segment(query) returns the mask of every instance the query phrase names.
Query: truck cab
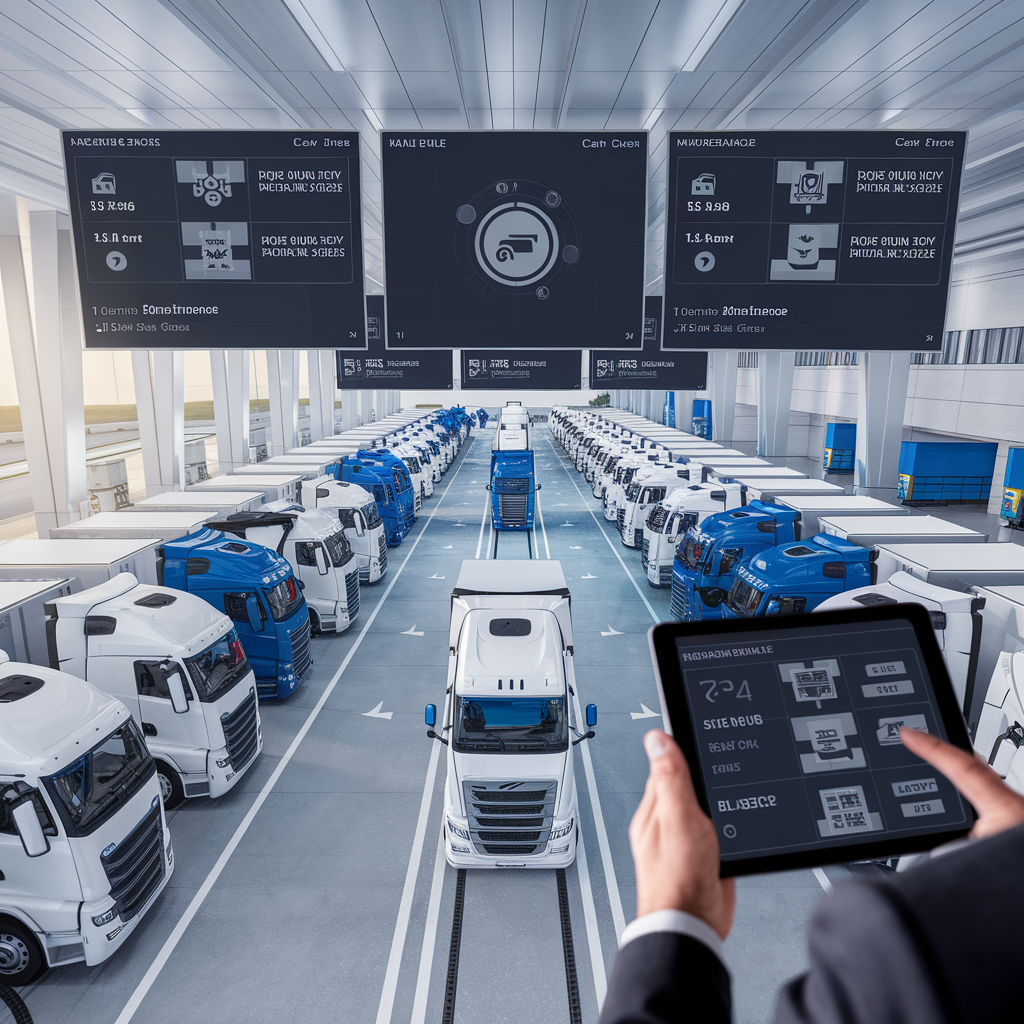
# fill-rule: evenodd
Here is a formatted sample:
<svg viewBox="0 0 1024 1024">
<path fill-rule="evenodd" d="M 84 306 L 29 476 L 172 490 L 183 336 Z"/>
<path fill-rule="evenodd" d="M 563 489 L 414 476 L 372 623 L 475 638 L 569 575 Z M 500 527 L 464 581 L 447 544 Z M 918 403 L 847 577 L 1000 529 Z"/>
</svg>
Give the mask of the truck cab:
<svg viewBox="0 0 1024 1024">
<path fill-rule="evenodd" d="M 195 594 L 231 618 L 256 677 L 258 695 L 263 699 L 279 699 L 289 696 L 309 674 L 312 664 L 309 610 L 289 562 L 275 551 L 260 544 L 207 527 L 164 545 L 164 586 Z"/>
<path fill-rule="evenodd" d="M 625 491 L 623 505 L 618 510 L 618 524 L 621 543 L 630 548 L 642 548 L 644 533 L 644 525 L 651 507 L 665 498 L 666 494 L 691 479 L 690 467 L 677 463 L 664 464 L 654 463 L 648 468 L 642 468 L 636 473 Z M 698 464 L 694 464 L 695 480 L 705 481 L 708 476 Z"/>
<path fill-rule="evenodd" d="M 388 555 L 384 526 L 372 493 L 357 484 L 337 480 L 330 476 L 323 476 L 305 484 L 304 497 L 318 510 L 338 518 L 354 553 L 361 583 L 375 583 L 386 574 Z"/>
<path fill-rule="evenodd" d="M 736 567 L 733 584 L 724 602 L 726 618 L 741 618 L 812 611 L 827 598 L 844 591 L 863 587 L 871 583 L 874 553 L 866 548 L 827 534 L 819 534 L 812 538 L 781 545 L 754 555 Z"/>
<path fill-rule="evenodd" d="M 574 672 L 569 592 L 558 561 L 516 560 L 465 560 L 451 600 L 448 668 L 443 712 L 439 721 L 435 704 L 426 706 L 427 735 L 446 744 L 445 843 L 447 861 L 454 867 L 511 868 L 555 868 L 569 866 L 575 858 L 579 815 L 573 767 L 573 747 L 595 733 L 585 730 L 596 723 L 596 705 L 587 705 L 586 726 L 580 719 Z"/>
<path fill-rule="evenodd" d="M 643 530 L 642 549 L 642 565 L 650 586 L 661 588 L 672 586 L 673 565 L 679 541 L 691 527 L 698 525 L 714 514 L 744 505 L 746 501 L 746 487 L 729 479 L 710 482 L 693 483 L 671 489 L 666 497 L 655 504 L 647 515 Z"/>
<path fill-rule="evenodd" d="M 90 967 L 104 962 L 122 947 L 164 890 L 173 871 L 173 855 L 155 767 L 139 727 L 123 703 L 80 678 L 45 667 L 11 661 L 0 651 L 0 821 L 0 983 L 24 986 L 48 967 L 85 961 Z"/>
<path fill-rule="evenodd" d="M 793 540 L 797 511 L 755 500 L 740 508 L 708 516 L 699 526 L 690 526 L 680 543 L 673 563 L 671 613 L 674 619 L 686 621 L 719 619 L 725 617 L 724 601 L 732 586 L 736 567 L 758 552 Z"/>
<path fill-rule="evenodd" d="M 424 454 L 410 440 L 398 440 L 391 449 L 396 456 L 401 459 L 410 476 L 414 491 L 418 499 L 416 506 L 417 511 L 421 508 L 423 500 L 433 495 L 433 475 Z"/>
<path fill-rule="evenodd" d="M 607 521 L 618 522 L 618 511 L 624 507 L 625 491 L 638 471 L 642 468 L 658 461 L 658 455 L 640 450 L 634 450 L 620 459 L 606 482 L 603 498 L 604 517 Z"/>
<path fill-rule="evenodd" d="M 898 603 L 917 603 L 927 608 L 960 706 L 968 720 L 973 702 L 983 627 L 982 613 L 987 600 L 971 590 L 960 591 L 937 586 L 900 571 L 892 575 L 887 581 L 846 591 L 826 599 L 813 610 L 820 611 Z"/>
<path fill-rule="evenodd" d="M 346 457 L 337 466 L 338 479 L 342 482 L 352 483 L 364 488 L 373 495 L 383 525 L 388 546 L 399 546 L 409 530 L 395 489 L 394 476 L 389 470 L 369 459 L 363 459 L 359 455 Z"/>
<path fill-rule="evenodd" d="M 96 587 L 52 602 L 47 627 L 52 668 L 78 676 L 123 702 L 140 728 L 156 764 L 164 807 L 171 809 L 187 798 L 221 796 L 238 783 L 263 748 L 255 678 L 232 620 L 197 596 L 163 587 L 141 584 L 128 572 Z"/>
<path fill-rule="evenodd" d="M 339 521 L 328 513 L 285 502 L 272 502 L 256 512 L 237 513 L 209 523 L 209 527 L 261 544 L 287 559 L 303 591 L 312 629 L 316 632 L 344 632 L 357 618 L 360 606 L 359 567 L 345 532 Z"/>
</svg>

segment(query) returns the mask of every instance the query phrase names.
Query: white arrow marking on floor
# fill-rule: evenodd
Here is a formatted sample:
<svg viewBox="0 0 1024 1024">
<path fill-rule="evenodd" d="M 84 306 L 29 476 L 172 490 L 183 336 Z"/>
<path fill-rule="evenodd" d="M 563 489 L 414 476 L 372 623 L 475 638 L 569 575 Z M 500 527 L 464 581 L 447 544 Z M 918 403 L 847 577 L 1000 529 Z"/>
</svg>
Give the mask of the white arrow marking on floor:
<svg viewBox="0 0 1024 1024">
<path fill-rule="evenodd" d="M 659 713 L 653 711 L 641 702 L 641 712 L 630 712 L 631 718 L 634 720 L 655 717 L 661 717 Z"/>
<path fill-rule="evenodd" d="M 446 577 L 442 575 L 439 575 L 435 573 L 435 574 L 427 578 L 430 579 L 438 579 L 442 580 Z"/>
<path fill-rule="evenodd" d="M 456 527 L 463 527 L 467 524 L 459 523 L 455 523 L 457 524 L 452 524 Z"/>
<path fill-rule="evenodd" d="M 570 545 L 570 550 L 582 550 L 582 546 L 574 546 Z"/>
<path fill-rule="evenodd" d="M 581 577 L 581 579 L 595 579 L 599 577 L 593 575 L 588 572 L 589 573 Z"/>
<path fill-rule="evenodd" d="M 411 628 L 405 631 L 402 631 L 400 635 L 407 635 L 420 637 L 424 636 L 424 631 L 416 631 L 415 627 L 415 623 Z"/>
<path fill-rule="evenodd" d="M 445 545 L 443 549 L 446 550 L 452 549 L 453 545 L 450 544 L 446 546 Z"/>
<path fill-rule="evenodd" d="M 560 525 L 563 527 L 572 527 L 576 524 L 571 523 L 568 521 Z"/>
<path fill-rule="evenodd" d="M 622 635 L 624 634 L 620 631 L 615 630 L 609 623 L 607 631 L 601 631 L 601 636 L 606 637 L 616 635 Z"/>
<path fill-rule="evenodd" d="M 381 711 L 383 701 L 381 701 L 375 708 L 368 712 L 362 714 L 363 717 L 372 717 L 390 720 L 392 718 L 393 712 L 385 712 Z"/>
</svg>

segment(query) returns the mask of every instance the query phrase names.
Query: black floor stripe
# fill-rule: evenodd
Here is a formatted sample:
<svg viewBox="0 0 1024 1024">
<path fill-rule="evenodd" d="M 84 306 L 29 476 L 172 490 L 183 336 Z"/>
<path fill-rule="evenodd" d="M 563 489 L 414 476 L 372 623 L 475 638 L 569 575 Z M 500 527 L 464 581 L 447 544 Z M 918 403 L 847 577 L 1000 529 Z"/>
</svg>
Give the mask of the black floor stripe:
<svg viewBox="0 0 1024 1024">
<path fill-rule="evenodd" d="M 442 1018 L 442 1024 L 453 1024 L 456 998 L 465 895 L 466 869 L 458 869 L 451 939 Z"/>
<path fill-rule="evenodd" d="M 569 1010 L 570 1024 L 582 1024 L 582 1016 L 572 933 L 565 869 L 556 869 L 560 918 Z"/>
</svg>

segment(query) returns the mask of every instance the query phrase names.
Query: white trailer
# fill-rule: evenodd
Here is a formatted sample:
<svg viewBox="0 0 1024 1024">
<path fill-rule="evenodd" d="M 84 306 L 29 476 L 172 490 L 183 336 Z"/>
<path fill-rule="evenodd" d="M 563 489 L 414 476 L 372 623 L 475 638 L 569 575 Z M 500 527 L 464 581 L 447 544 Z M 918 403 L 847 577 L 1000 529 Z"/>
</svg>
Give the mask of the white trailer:
<svg viewBox="0 0 1024 1024">
<path fill-rule="evenodd" d="M 713 475 L 720 477 L 740 477 L 747 481 L 769 479 L 791 481 L 800 481 L 808 479 L 806 475 L 794 469 L 769 465 L 742 464 L 736 463 L 731 465 L 709 460 L 706 464 L 710 465 Z"/>
<path fill-rule="evenodd" d="M 81 590 L 82 586 L 78 579 L 49 579 L 45 580 L 0 581 L 0 648 L 11 660 L 47 665 L 49 661 L 46 627 L 46 604 Z"/>
<path fill-rule="evenodd" d="M 304 487 L 307 506 L 337 517 L 352 547 L 359 569 L 360 583 L 374 583 L 385 575 L 388 561 L 386 535 L 376 502 L 371 492 L 351 482 L 336 480 L 329 475 L 307 482 Z"/>
<path fill-rule="evenodd" d="M 452 595 L 446 699 L 439 723 L 435 704 L 426 706 L 427 735 L 446 744 L 445 833 L 446 859 L 454 867 L 511 868 L 556 868 L 569 866 L 575 858 L 579 815 L 573 767 L 573 746 L 595 734 L 588 728 L 596 723 L 596 705 L 587 705 L 585 726 L 581 719 L 574 673 L 570 597 L 559 562 L 540 560 L 465 560 Z"/>
<path fill-rule="evenodd" d="M 878 545 L 876 563 L 876 579 L 887 580 L 894 572 L 903 571 L 938 586 L 955 588 L 962 584 L 979 587 L 1023 585 L 1024 581 L 1024 546 L 1008 543 L 926 543 L 918 544 Z"/>
<path fill-rule="evenodd" d="M 47 967 L 85 961 L 90 966 L 104 962 L 124 944 L 167 885 L 173 869 L 173 855 L 154 765 L 141 733 L 125 705 L 76 676 L 26 663 L 13 662 L 0 652 L 0 809 L 4 826 L 0 832 L 0 981 L 15 986 L 28 983 Z"/>
<path fill-rule="evenodd" d="M 207 512 L 219 514 L 253 510 L 265 501 L 264 493 L 255 487 L 246 489 L 236 482 L 236 488 L 231 491 L 171 491 L 134 503 L 133 508 L 139 511 L 166 512 Z"/>
<path fill-rule="evenodd" d="M 163 560 L 159 542 L 151 539 L 81 539 L 18 539 L 0 545 L 0 579 L 10 580 L 52 578 L 78 578 L 84 587 L 95 586 L 123 572 L 130 572 L 142 582 L 156 585 L 161 582 Z"/>
<path fill-rule="evenodd" d="M 283 457 L 274 457 L 282 460 L 274 463 L 270 459 L 254 464 L 236 466 L 232 471 L 232 475 L 239 478 L 238 484 L 244 487 L 246 477 L 250 476 L 280 475 L 297 476 L 301 482 L 324 475 L 328 469 L 339 461 L 340 456 L 325 456 L 317 458 L 304 459 L 300 462 Z"/>
<path fill-rule="evenodd" d="M 811 537 L 822 530 L 819 525 L 820 517 L 903 516 L 909 516 L 909 509 L 901 505 L 896 505 L 868 496 L 843 494 L 839 495 L 791 495 L 779 498 L 777 504 L 791 508 L 798 512 L 796 538 Z"/>
<path fill-rule="evenodd" d="M 140 583 L 128 572 L 98 586 L 52 602 L 49 626 L 52 666 L 84 679 L 125 704 L 141 729 L 156 763 L 163 805 L 170 810 L 187 798 L 221 796 L 237 784 L 263 748 L 255 678 L 231 619 L 194 594 Z"/>
<path fill-rule="evenodd" d="M 731 478 L 748 485 L 748 499 L 773 503 L 780 497 L 796 495 L 842 495 L 846 493 L 844 487 L 821 480 L 813 479 L 748 476 L 744 471 L 728 474 Z"/>
<path fill-rule="evenodd" d="M 237 476 L 229 473 L 186 487 L 186 492 L 197 493 L 206 493 L 230 491 L 259 491 L 263 496 L 263 501 L 301 501 L 301 486 L 302 476 L 298 474 L 248 474 Z"/>
<path fill-rule="evenodd" d="M 103 512 L 67 525 L 53 528 L 49 531 L 51 539 L 147 539 L 169 541 L 186 535 L 202 527 L 206 521 L 218 515 L 215 511 L 197 512 L 164 512 L 124 510 L 111 512 Z"/>
<path fill-rule="evenodd" d="M 988 541 L 987 535 L 932 516 L 904 515 L 898 513 L 894 515 L 881 515 L 868 517 L 839 515 L 819 516 L 819 531 L 848 540 L 866 547 L 881 545 L 926 544 L 982 544 Z"/>
</svg>

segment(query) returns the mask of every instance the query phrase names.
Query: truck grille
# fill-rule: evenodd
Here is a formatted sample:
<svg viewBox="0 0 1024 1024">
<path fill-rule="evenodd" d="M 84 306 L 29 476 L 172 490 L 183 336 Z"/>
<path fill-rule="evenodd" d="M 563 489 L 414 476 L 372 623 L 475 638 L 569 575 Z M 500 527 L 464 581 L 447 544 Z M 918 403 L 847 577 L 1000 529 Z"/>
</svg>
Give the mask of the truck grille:
<svg viewBox="0 0 1024 1024">
<path fill-rule="evenodd" d="M 674 580 L 672 582 L 672 593 L 670 607 L 670 613 L 673 620 L 678 621 L 684 621 L 688 618 L 686 614 L 687 608 L 687 603 L 685 599 L 685 592 L 682 586 L 676 584 Z"/>
<path fill-rule="evenodd" d="M 236 709 L 221 716 L 221 722 L 225 738 L 225 742 L 233 770 L 237 772 L 245 768 L 254 756 L 258 746 L 259 733 L 258 704 L 255 690 L 251 689 L 249 695 Z"/>
<path fill-rule="evenodd" d="M 621 535 L 625 520 L 625 508 L 617 508 L 616 513 L 616 519 L 618 528 Z"/>
<path fill-rule="evenodd" d="M 642 567 L 646 573 L 649 562 L 649 551 L 650 543 L 649 538 L 645 536 L 642 542 L 642 551 L 641 555 Z"/>
<path fill-rule="evenodd" d="M 110 853 L 100 856 L 110 887 L 110 895 L 117 903 L 118 912 L 122 921 L 128 922 L 138 914 L 159 887 L 165 873 L 163 832 L 159 799 L 155 799 L 151 809 L 137 826 Z"/>
<path fill-rule="evenodd" d="M 350 622 L 354 620 L 358 614 L 360 606 L 359 575 L 359 571 L 353 571 L 346 575 L 346 595 L 349 618 Z"/>
<path fill-rule="evenodd" d="M 527 496 L 519 494 L 499 494 L 499 513 L 504 527 L 515 526 L 526 527 L 527 513 Z"/>
<path fill-rule="evenodd" d="M 311 632 L 310 622 L 308 618 L 290 634 L 292 653 L 293 670 L 297 678 L 302 679 L 310 669 L 312 663 L 310 638 Z"/>
<path fill-rule="evenodd" d="M 501 781 L 463 782 L 471 836 L 477 852 L 492 855 L 526 855 L 543 852 L 551 828 L 557 791 L 557 781 L 531 781 L 520 783 Z M 529 785 L 530 789 L 517 789 Z"/>
<path fill-rule="evenodd" d="M 659 581 L 658 585 L 662 587 L 667 587 L 672 585 L 672 564 L 667 565 L 661 565 L 659 568 Z"/>
<path fill-rule="evenodd" d="M 381 570 L 382 577 L 386 571 L 387 565 L 387 545 L 385 536 L 382 533 L 378 540 L 380 566 Z"/>
<path fill-rule="evenodd" d="M 414 489 L 414 511 L 418 513 L 421 509 L 422 503 L 422 496 L 420 492 Z"/>
</svg>

